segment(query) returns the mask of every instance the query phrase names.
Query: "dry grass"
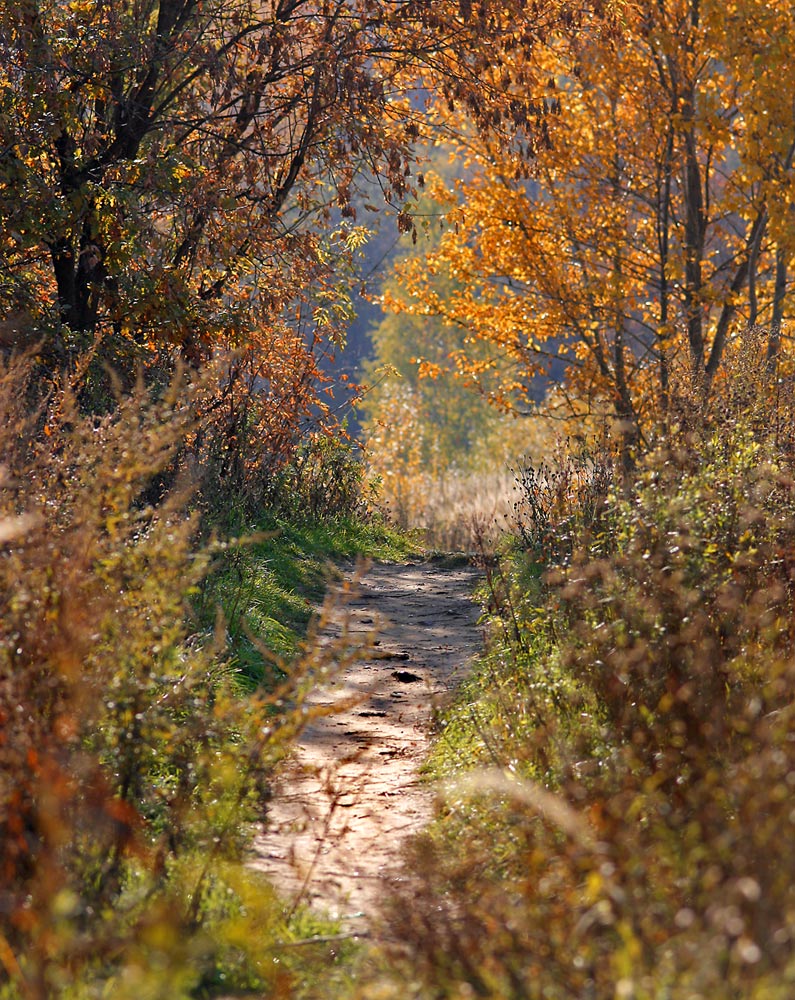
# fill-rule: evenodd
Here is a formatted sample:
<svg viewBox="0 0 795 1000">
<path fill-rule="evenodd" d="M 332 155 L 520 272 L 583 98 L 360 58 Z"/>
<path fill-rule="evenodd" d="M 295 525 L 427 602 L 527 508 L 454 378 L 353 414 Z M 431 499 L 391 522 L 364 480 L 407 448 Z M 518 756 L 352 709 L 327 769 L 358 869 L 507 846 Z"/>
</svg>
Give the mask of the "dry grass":
<svg viewBox="0 0 795 1000">
<path fill-rule="evenodd" d="M 523 526 L 513 563 L 499 561 L 491 580 L 492 645 L 439 743 L 450 748 L 445 770 L 455 776 L 433 831 L 416 843 L 410 866 L 416 876 L 391 911 L 389 931 L 400 944 L 393 997 L 567 1000 L 575 996 L 597 1000 L 786 1000 L 793 995 L 795 918 L 792 787 L 795 782 L 795 439 L 795 402 L 789 381 L 772 384 L 751 343 L 739 346 L 708 401 L 682 381 L 652 449 L 627 470 L 605 460 L 591 467 L 615 470 L 615 475 L 577 477 L 579 467 L 556 467 L 524 478 Z"/>
<path fill-rule="evenodd" d="M 514 475 L 508 470 L 495 472 L 465 473 L 452 469 L 432 478 L 427 477 L 415 494 L 414 503 L 402 512 L 405 527 L 421 531 L 427 545 L 435 549 L 446 551 L 474 551 L 482 541 L 490 548 L 497 544 L 512 516 L 516 497 Z"/>
<path fill-rule="evenodd" d="M 501 418 L 491 433 L 471 452 L 458 456 L 453 464 L 446 461 L 426 445 L 434 433 L 432 428 L 413 425 L 411 414 L 403 414 L 408 424 L 396 422 L 388 446 L 379 438 L 374 438 L 367 444 L 368 472 L 379 484 L 378 504 L 387 516 L 402 529 L 419 532 L 429 547 L 445 551 L 472 551 L 485 545 L 489 549 L 495 547 L 507 529 L 512 530 L 518 496 L 516 489 L 516 469 L 521 468 L 529 455 L 535 460 L 553 452 L 561 425 L 548 414 L 541 412 L 530 419 Z"/>
</svg>

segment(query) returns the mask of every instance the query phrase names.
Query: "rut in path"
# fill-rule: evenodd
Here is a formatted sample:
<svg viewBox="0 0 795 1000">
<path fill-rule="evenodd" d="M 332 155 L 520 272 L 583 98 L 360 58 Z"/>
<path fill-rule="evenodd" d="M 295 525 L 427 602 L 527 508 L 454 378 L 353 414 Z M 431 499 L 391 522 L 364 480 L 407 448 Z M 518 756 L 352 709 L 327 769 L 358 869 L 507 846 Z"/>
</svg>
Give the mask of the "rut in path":
<svg viewBox="0 0 795 1000">
<path fill-rule="evenodd" d="M 314 705 L 328 705 L 356 697 L 356 705 L 317 719 L 304 731 L 277 784 L 267 827 L 255 838 L 252 866 L 264 872 L 287 900 L 303 903 L 340 919 L 347 930 L 365 930 L 383 892 L 385 879 L 399 879 L 401 846 L 405 838 L 421 829 L 431 817 L 432 792 L 420 782 L 418 771 L 428 750 L 432 712 L 463 676 L 469 660 L 481 646 L 477 607 L 470 595 L 478 572 L 468 567 L 449 569 L 427 563 L 404 565 L 376 565 L 365 574 L 350 608 L 352 630 L 365 634 L 377 629 L 377 645 L 372 656 L 348 669 L 332 687 L 320 689 L 313 696 Z"/>
</svg>

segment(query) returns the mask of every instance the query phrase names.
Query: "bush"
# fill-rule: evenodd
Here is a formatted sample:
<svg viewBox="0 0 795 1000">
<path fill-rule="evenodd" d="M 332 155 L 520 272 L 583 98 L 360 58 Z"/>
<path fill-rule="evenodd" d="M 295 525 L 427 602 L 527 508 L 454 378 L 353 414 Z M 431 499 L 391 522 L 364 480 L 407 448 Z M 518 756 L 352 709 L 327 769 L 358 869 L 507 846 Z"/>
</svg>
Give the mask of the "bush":
<svg viewBox="0 0 795 1000">
<path fill-rule="evenodd" d="M 520 553 L 523 577 L 506 574 L 493 646 L 482 667 L 474 744 L 479 769 L 462 776 L 457 739 L 458 766 L 435 832 L 415 845 L 411 903 L 391 910 L 390 924 L 422 997 L 784 998 L 793 993 L 795 917 L 792 787 L 795 783 L 795 467 L 795 424 L 754 387 L 755 370 L 740 365 L 715 391 L 708 407 L 670 412 L 666 438 L 602 496 L 597 531 L 590 489 L 566 489 L 568 504 L 539 499 L 546 557 L 557 556 L 540 585 L 528 583 L 527 556 Z M 534 563 L 540 547 L 525 531 L 520 536 Z"/>
<path fill-rule="evenodd" d="M 244 531 L 268 509 L 305 511 L 308 503 L 312 514 L 341 514 L 336 505 L 359 503 L 359 497 L 352 492 L 360 483 L 344 431 L 321 394 L 327 378 L 321 374 L 317 358 L 298 333 L 283 328 L 259 330 L 259 351 L 229 355 L 214 369 L 205 373 L 198 388 L 197 426 L 188 446 L 196 469 L 201 475 L 201 500 L 207 521 L 228 531 Z M 343 471 L 341 481 L 334 474 Z"/>
<path fill-rule="evenodd" d="M 367 483 L 364 466 L 344 428 L 326 428 L 309 433 L 297 447 L 289 462 L 273 477 L 266 500 L 270 512 L 287 517 L 299 523 L 334 518 L 356 518 L 366 520 L 370 515 L 371 486 Z"/>
<path fill-rule="evenodd" d="M 605 527 L 603 521 L 607 513 L 606 499 L 616 480 L 614 455 L 603 441 L 600 446 L 572 451 L 568 445 L 564 449 L 559 445 L 553 462 L 535 465 L 527 461 L 518 464 L 516 475 L 518 497 L 513 506 L 514 522 L 523 546 L 540 565 L 563 564 L 570 559 L 574 549 L 583 545 L 585 535 L 598 536 Z"/>
<path fill-rule="evenodd" d="M 302 710 L 307 691 L 346 655 L 339 647 L 306 647 L 293 661 L 290 677 L 271 695 L 261 690 L 241 700 L 222 652 L 222 629 L 215 640 L 192 625 L 191 597 L 208 566 L 208 556 L 195 548 L 196 516 L 190 513 L 191 483 L 185 480 L 155 504 L 147 503 L 152 481 L 167 468 L 178 483 L 184 442 L 195 430 L 191 388 L 177 381 L 157 400 L 140 386 L 103 416 L 82 416 L 70 388 L 53 387 L 46 402 L 29 415 L 31 362 L 15 361 L 0 372 L 0 433 L 6 462 L 0 490 L 0 833 L 0 993 L 34 999 L 104 995 L 177 998 L 224 973 L 227 988 L 239 981 L 264 987 L 285 965 L 274 965 L 279 940 L 290 935 L 273 894 L 241 865 L 249 821 L 262 816 L 270 771 L 311 713 Z"/>
</svg>

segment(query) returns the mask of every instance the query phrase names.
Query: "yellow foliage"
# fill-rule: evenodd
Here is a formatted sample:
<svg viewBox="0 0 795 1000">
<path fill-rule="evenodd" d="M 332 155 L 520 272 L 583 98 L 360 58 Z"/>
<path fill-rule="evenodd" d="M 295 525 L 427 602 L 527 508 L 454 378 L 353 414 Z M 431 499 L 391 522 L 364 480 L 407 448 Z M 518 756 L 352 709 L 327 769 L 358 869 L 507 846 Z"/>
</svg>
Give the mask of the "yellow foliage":
<svg viewBox="0 0 795 1000">
<path fill-rule="evenodd" d="M 530 381 L 555 359 L 565 362 L 568 392 L 587 406 L 605 400 L 619 419 L 643 432 L 666 404 L 672 366 L 685 359 L 697 383 L 707 386 L 718 373 L 730 338 L 747 323 L 768 322 L 780 312 L 787 267 L 795 253 L 795 213 L 792 208 L 795 125 L 791 97 L 795 84 L 795 69 L 788 50 L 795 28 L 795 13 L 790 3 L 746 0 L 727 6 L 717 0 L 645 0 L 622 8 L 607 31 L 603 23 L 552 30 L 533 54 L 533 74 L 514 99 L 534 102 L 536 119 L 507 138 L 505 132 L 467 129 L 457 152 L 467 178 L 451 185 L 432 180 L 434 195 L 446 211 L 447 231 L 425 261 L 409 260 L 398 269 L 403 296 L 387 296 L 388 307 L 418 315 L 438 315 L 471 334 L 456 360 L 460 372 L 476 385 L 484 367 L 482 344 L 490 346 L 504 391 L 492 394 L 498 405 L 526 406 Z"/>
</svg>

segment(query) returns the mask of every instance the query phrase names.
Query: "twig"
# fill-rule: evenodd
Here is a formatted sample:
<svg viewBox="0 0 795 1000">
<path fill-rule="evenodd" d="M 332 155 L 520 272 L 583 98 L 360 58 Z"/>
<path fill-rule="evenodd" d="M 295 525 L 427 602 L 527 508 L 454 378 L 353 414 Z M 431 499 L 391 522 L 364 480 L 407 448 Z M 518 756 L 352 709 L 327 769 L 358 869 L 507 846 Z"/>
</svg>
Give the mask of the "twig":
<svg viewBox="0 0 795 1000">
<path fill-rule="evenodd" d="M 337 943 L 348 940 L 369 939 L 372 937 L 371 932 L 366 931 L 326 935 L 319 935 L 309 938 L 292 941 L 284 941 L 275 943 L 269 947 L 269 950 L 274 950 L 282 948 L 289 948 L 300 947 L 317 944 Z"/>
</svg>

